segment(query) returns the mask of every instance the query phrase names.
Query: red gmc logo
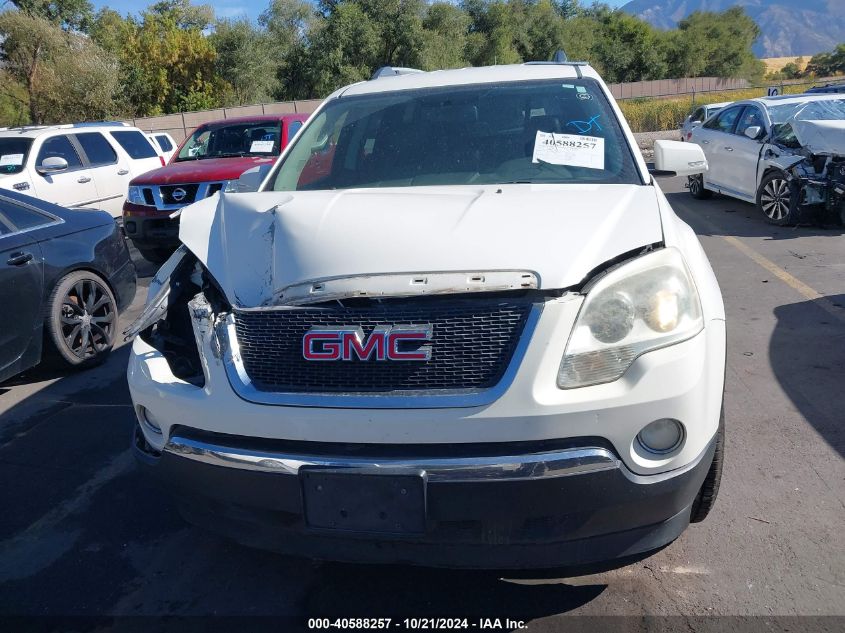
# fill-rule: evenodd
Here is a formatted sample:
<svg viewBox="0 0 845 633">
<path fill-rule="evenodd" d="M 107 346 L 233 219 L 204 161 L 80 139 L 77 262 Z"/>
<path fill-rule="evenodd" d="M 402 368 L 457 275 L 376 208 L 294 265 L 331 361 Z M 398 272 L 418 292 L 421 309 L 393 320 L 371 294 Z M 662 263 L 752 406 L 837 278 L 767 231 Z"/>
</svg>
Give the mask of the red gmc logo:
<svg viewBox="0 0 845 633">
<path fill-rule="evenodd" d="M 362 361 L 374 360 L 381 361 L 428 361 L 431 357 L 431 345 L 419 345 L 420 342 L 430 341 L 432 337 L 432 325 L 415 325 L 379 326 L 366 338 L 363 329 L 357 326 L 343 326 L 335 328 L 313 327 L 303 336 L 303 359 L 310 361 L 349 361 L 356 358 Z"/>
</svg>

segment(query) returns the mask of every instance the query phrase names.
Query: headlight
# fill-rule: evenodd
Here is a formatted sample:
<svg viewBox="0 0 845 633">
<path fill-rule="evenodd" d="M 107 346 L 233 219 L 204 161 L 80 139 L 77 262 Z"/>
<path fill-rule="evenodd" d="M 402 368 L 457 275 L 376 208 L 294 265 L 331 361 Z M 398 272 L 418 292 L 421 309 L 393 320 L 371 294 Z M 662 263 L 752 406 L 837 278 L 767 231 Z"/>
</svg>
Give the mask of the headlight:
<svg viewBox="0 0 845 633">
<path fill-rule="evenodd" d="M 142 188 L 138 186 L 129 186 L 127 196 L 127 201 L 133 204 L 141 205 L 146 206 L 152 206 L 148 205 L 143 196 Z"/>
<path fill-rule="evenodd" d="M 557 383 L 560 388 L 567 389 L 611 382 L 620 378 L 637 357 L 649 351 L 690 339 L 704 329 L 699 297 L 680 252 L 673 248 L 666 248 L 634 260 L 610 272 L 590 288 L 577 318 L 560 366 Z"/>
</svg>

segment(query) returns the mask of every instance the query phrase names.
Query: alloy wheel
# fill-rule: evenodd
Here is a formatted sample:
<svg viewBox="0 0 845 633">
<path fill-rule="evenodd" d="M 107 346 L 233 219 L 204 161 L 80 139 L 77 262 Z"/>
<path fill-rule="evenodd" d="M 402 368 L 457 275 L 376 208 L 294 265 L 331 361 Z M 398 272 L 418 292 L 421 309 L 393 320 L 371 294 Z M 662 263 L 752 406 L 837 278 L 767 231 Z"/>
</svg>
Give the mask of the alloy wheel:
<svg viewBox="0 0 845 633">
<path fill-rule="evenodd" d="M 113 341 L 116 323 L 116 307 L 105 288 L 99 283 L 91 279 L 82 279 L 72 286 L 63 299 L 60 310 L 62 336 L 67 349 L 76 356 L 83 360 L 92 358 L 109 349 Z"/>
<path fill-rule="evenodd" d="M 702 181 L 700 176 L 695 176 L 690 178 L 689 183 L 689 187 L 690 193 L 694 196 L 699 195 L 702 187 Z"/>
<path fill-rule="evenodd" d="M 763 211 L 771 220 L 782 220 L 789 214 L 790 208 L 790 190 L 788 182 L 784 179 L 780 178 L 772 178 L 764 187 L 760 197 L 760 203 Z"/>
</svg>

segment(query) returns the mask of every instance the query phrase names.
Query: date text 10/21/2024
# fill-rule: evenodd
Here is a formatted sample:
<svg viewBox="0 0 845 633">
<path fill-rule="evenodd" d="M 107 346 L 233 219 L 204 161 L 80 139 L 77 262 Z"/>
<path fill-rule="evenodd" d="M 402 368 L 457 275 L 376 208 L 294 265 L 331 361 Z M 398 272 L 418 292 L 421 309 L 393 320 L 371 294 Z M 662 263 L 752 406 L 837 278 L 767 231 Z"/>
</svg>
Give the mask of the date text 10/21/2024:
<svg viewBox="0 0 845 633">
<path fill-rule="evenodd" d="M 308 618 L 308 630 L 393 630 L 406 631 L 429 630 L 496 630 L 509 631 L 527 628 L 527 624 L 521 620 L 513 620 L 509 618 L 480 618 L 476 619 L 460 618 L 438 618 L 428 617 L 395 619 L 391 618 Z"/>
</svg>

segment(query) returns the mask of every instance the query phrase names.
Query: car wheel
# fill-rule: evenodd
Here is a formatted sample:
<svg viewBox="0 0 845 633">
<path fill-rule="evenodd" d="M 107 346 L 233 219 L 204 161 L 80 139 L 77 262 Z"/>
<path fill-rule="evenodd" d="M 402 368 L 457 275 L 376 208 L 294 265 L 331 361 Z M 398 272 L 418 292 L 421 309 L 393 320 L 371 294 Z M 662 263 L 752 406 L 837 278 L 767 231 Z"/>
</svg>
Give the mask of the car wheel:
<svg viewBox="0 0 845 633">
<path fill-rule="evenodd" d="M 704 188 L 703 181 L 703 177 L 700 173 L 689 177 L 688 182 L 689 191 L 692 197 L 699 200 L 708 199 L 712 196 L 712 191 Z"/>
<path fill-rule="evenodd" d="M 757 195 L 757 207 L 764 215 L 769 223 L 781 226 L 795 224 L 798 213 L 795 195 L 786 176 L 781 172 L 771 172 L 764 177 L 759 187 Z"/>
<path fill-rule="evenodd" d="M 157 248 L 138 248 L 139 252 L 144 259 L 154 264 L 163 264 L 173 253 L 173 249 Z"/>
<path fill-rule="evenodd" d="M 89 367 L 103 362 L 114 345 L 118 322 L 118 312 L 115 297 L 106 283 L 96 274 L 86 271 L 77 271 L 64 276 L 55 286 L 48 301 L 45 321 L 46 331 L 56 358 L 64 364 L 74 367 Z"/>
<path fill-rule="evenodd" d="M 724 423 L 724 408 L 723 406 L 717 432 L 715 450 L 713 460 L 700 490 L 693 503 L 691 511 L 690 522 L 695 523 L 703 521 L 711 511 L 718 495 L 722 475 L 724 456 L 724 440 L 725 436 Z"/>
</svg>

